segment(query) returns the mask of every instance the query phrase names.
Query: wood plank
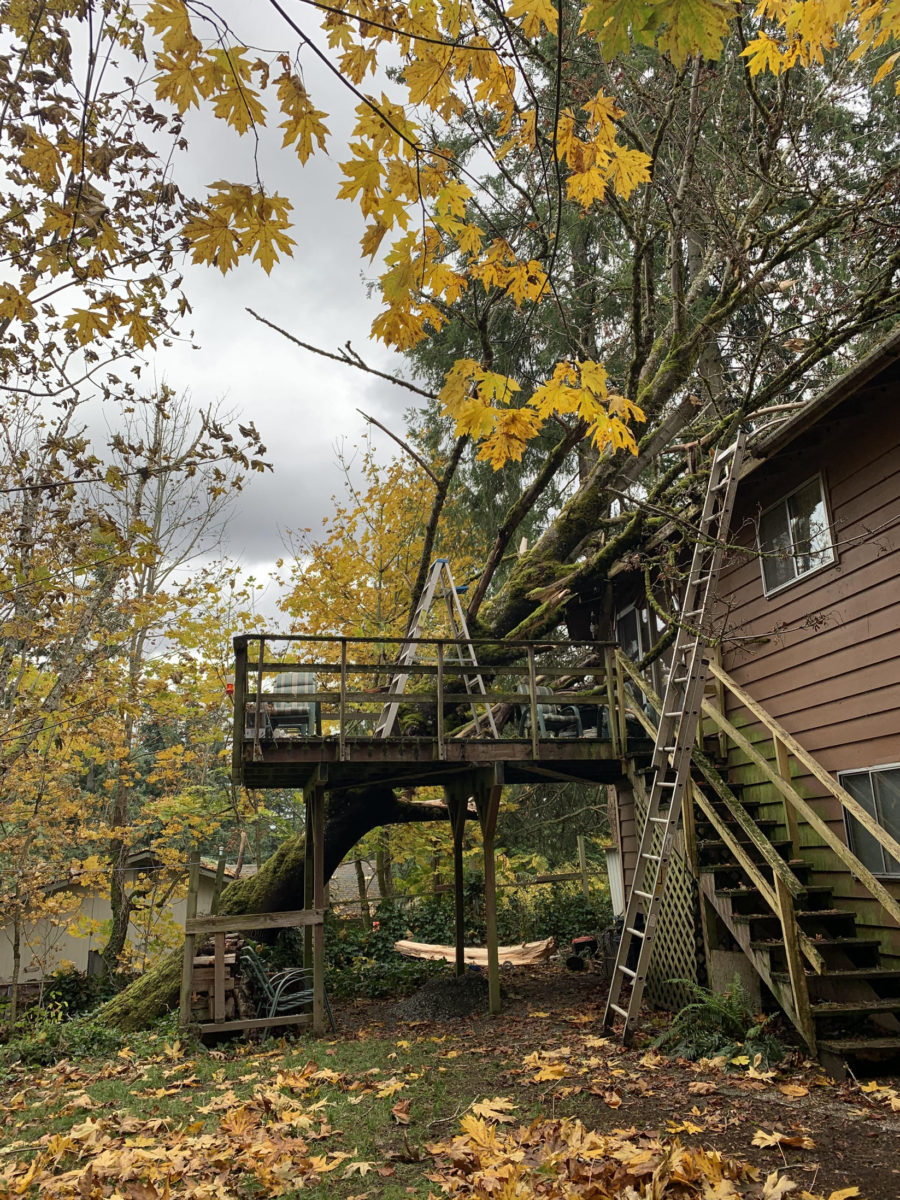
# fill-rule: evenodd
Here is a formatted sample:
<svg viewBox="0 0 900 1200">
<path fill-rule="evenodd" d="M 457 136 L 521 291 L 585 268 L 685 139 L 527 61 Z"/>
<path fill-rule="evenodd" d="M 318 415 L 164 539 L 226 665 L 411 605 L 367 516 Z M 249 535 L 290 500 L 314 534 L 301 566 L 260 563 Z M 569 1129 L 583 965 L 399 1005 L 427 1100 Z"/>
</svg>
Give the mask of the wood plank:
<svg viewBox="0 0 900 1200">
<path fill-rule="evenodd" d="M 185 925 L 186 931 L 191 934 L 198 934 L 252 931 L 258 929 L 275 929 L 322 925 L 324 918 L 324 908 L 309 910 L 300 910 L 269 913 L 211 916 L 187 919 Z"/>
<path fill-rule="evenodd" d="M 196 968 L 210 967 L 214 965 L 215 959 L 215 955 L 196 955 L 193 960 L 196 975 Z M 224 959 L 226 965 L 234 965 L 238 959 L 236 953 L 227 953 Z"/>
<path fill-rule="evenodd" d="M 271 1026 L 296 1025 L 310 1024 L 311 1018 L 310 1013 L 285 1015 L 263 1018 L 233 1020 L 220 1022 L 200 1023 L 199 1030 L 201 1034 L 265 1028 Z"/>
<path fill-rule="evenodd" d="M 213 1016 L 216 1023 L 225 1020 L 225 932 L 217 932 L 214 936 L 214 970 Z"/>
<path fill-rule="evenodd" d="M 192 991 L 212 991 L 215 985 L 215 973 L 214 968 L 210 967 L 195 968 L 192 977 Z M 234 989 L 235 981 L 233 976 L 226 974 L 224 981 L 224 988 L 226 992 Z"/>
</svg>

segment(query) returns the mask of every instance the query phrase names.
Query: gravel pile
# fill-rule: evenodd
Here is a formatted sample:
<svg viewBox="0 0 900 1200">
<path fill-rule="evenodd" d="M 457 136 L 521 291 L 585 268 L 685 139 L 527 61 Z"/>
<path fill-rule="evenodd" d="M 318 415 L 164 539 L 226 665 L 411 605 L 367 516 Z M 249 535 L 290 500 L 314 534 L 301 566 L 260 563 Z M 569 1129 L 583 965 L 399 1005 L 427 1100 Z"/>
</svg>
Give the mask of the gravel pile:
<svg viewBox="0 0 900 1200">
<path fill-rule="evenodd" d="M 394 1011 L 398 1020 L 438 1021 L 486 1014 L 488 1006 L 488 980 L 484 973 L 467 972 L 459 977 L 451 975 L 434 977 L 414 994 L 397 1004 Z"/>
</svg>

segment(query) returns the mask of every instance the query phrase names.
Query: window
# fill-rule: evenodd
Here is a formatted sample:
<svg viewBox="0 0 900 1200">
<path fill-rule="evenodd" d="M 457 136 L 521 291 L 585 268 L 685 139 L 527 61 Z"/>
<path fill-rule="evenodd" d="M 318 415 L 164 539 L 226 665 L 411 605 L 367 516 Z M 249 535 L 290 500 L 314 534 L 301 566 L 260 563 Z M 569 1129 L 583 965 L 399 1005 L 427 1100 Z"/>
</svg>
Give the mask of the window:
<svg viewBox="0 0 900 1200">
<path fill-rule="evenodd" d="M 834 556 L 821 478 L 817 476 L 762 514 L 759 527 L 759 538 L 764 586 L 767 595 L 833 562 Z"/>
<path fill-rule="evenodd" d="M 888 833 L 900 841 L 900 766 L 886 766 L 861 771 L 843 772 L 838 775 L 839 782 Z M 846 819 L 850 847 L 861 861 L 876 875 L 900 876 L 900 865 L 858 821 L 848 815 Z"/>
</svg>

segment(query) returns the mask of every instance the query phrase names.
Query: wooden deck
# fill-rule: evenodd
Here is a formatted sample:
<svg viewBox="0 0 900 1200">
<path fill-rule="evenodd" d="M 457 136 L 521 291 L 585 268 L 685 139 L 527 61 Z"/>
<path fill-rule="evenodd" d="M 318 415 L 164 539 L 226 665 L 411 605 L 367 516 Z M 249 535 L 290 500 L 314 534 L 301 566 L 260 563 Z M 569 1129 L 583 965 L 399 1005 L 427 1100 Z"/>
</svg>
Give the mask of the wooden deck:
<svg viewBox="0 0 900 1200">
<path fill-rule="evenodd" d="M 307 737 L 275 742 L 244 740 L 240 768 L 242 781 L 247 788 L 301 788 L 309 784 L 321 764 L 327 764 L 329 789 L 379 783 L 401 786 L 443 785 L 464 772 L 503 763 L 506 783 L 572 782 L 602 784 L 612 783 L 623 776 L 623 765 L 610 740 L 557 738 L 540 739 L 536 758 L 530 739 L 465 740 L 441 744 L 429 738 L 376 739 L 371 737 L 346 739 L 342 750 L 335 737 Z M 653 745 L 647 738 L 629 740 L 630 755 L 651 754 Z"/>
<path fill-rule="evenodd" d="M 501 766 L 506 783 L 573 782 L 604 785 L 622 778 L 624 754 L 640 757 L 651 752 L 653 743 L 625 717 L 624 684 L 608 643 L 530 642 L 476 645 L 485 694 L 465 690 L 474 668 L 461 660 L 460 647 L 446 639 L 420 639 L 415 662 L 403 667 L 399 685 L 393 663 L 402 645 L 400 639 L 309 638 L 265 634 L 235 638 L 233 774 L 236 782 L 250 788 L 304 788 L 327 766 L 327 789 L 383 784 L 409 787 L 452 784 L 454 778 L 481 768 Z M 378 727 L 389 705 L 399 708 L 417 732 L 402 732 L 404 721 L 397 720 L 386 737 Z M 288 673 L 302 681 L 302 690 L 275 692 L 273 680 Z M 284 727 L 282 714 L 288 705 L 305 712 L 295 728 Z"/>
</svg>

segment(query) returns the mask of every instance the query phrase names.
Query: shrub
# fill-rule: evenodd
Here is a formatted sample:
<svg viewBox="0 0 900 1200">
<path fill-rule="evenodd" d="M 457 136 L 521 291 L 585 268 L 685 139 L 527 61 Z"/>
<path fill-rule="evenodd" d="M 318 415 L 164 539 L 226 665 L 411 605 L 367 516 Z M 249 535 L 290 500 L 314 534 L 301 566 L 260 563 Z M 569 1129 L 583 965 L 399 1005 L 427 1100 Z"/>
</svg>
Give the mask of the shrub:
<svg viewBox="0 0 900 1200">
<path fill-rule="evenodd" d="M 730 1059 L 742 1053 L 754 1060 L 758 1055 L 766 1066 L 784 1058 L 785 1048 L 769 1031 L 767 1019 L 754 1014 L 749 995 L 736 973 L 726 993 L 717 993 L 688 980 L 673 981 L 686 987 L 695 998 L 677 1013 L 670 1027 L 653 1044 L 671 1055 L 694 1061 L 704 1057 L 724 1056 Z"/>
</svg>

